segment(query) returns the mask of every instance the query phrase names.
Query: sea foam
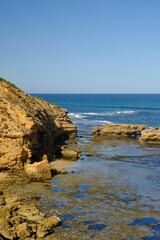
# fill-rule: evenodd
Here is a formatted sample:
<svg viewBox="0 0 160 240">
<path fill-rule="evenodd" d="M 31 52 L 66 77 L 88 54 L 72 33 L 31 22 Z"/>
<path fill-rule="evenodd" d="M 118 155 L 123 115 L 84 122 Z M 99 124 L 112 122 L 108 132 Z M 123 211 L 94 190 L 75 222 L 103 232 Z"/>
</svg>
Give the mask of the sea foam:
<svg viewBox="0 0 160 240">
<path fill-rule="evenodd" d="M 78 119 L 84 119 L 88 117 L 89 116 L 106 116 L 121 115 L 132 115 L 138 113 L 135 111 L 116 111 L 114 112 L 92 112 L 76 113 L 69 113 L 69 115 L 71 118 Z"/>
<path fill-rule="evenodd" d="M 68 115 L 72 118 L 76 119 L 80 119 L 80 120 L 85 118 L 86 117 L 81 114 L 75 113 L 69 113 Z"/>
</svg>

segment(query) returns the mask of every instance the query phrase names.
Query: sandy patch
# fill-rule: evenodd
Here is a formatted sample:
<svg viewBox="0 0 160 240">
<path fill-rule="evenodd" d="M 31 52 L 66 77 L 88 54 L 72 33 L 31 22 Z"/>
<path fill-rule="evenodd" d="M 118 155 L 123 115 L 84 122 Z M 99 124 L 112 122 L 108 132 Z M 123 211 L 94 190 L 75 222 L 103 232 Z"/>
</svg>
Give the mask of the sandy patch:
<svg viewBox="0 0 160 240">
<path fill-rule="evenodd" d="M 68 168 L 74 167 L 77 163 L 72 161 L 64 160 L 57 160 L 55 161 L 54 161 L 50 163 L 51 167 L 56 169 L 60 171 L 63 170 L 67 169 Z"/>
</svg>

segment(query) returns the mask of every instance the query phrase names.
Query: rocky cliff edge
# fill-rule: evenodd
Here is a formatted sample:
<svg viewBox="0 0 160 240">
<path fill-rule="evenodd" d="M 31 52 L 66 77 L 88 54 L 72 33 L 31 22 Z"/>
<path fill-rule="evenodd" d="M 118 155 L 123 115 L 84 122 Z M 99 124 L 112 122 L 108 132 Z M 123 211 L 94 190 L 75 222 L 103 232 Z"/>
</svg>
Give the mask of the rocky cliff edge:
<svg viewBox="0 0 160 240">
<path fill-rule="evenodd" d="M 48 103 L 41 98 L 34 97 L 29 95 L 18 88 L 13 84 L 1 78 L 0 79 L 0 170 L 4 170 L 10 168 L 14 166 L 20 166 L 31 162 L 40 161 L 45 153 L 50 161 L 58 154 L 60 154 L 60 147 L 62 143 L 65 139 L 71 138 L 75 138 L 77 131 L 76 126 L 72 123 L 67 114 L 67 110 L 60 107 L 52 103 Z"/>
</svg>

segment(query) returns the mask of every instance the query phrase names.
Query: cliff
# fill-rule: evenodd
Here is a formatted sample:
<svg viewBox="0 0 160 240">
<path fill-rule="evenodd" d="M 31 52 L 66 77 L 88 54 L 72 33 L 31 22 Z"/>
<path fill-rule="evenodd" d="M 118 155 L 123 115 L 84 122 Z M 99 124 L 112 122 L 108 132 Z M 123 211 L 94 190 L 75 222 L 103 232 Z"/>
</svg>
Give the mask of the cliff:
<svg viewBox="0 0 160 240">
<path fill-rule="evenodd" d="M 63 109 L 56 105 L 52 103 L 48 103 L 41 98 L 34 97 L 29 95 L 18 88 L 13 84 L 1 78 L 0 79 L 0 170 L 8 169 L 14 166 L 20 166 L 31 162 L 40 161 L 45 153 L 49 159 L 53 159 L 57 154 L 60 154 L 60 147 L 63 141 L 69 138 L 75 138 L 77 130 L 76 131 L 76 126 L 72 123 L 67 114 L 67 110 Z"/>
</svg>

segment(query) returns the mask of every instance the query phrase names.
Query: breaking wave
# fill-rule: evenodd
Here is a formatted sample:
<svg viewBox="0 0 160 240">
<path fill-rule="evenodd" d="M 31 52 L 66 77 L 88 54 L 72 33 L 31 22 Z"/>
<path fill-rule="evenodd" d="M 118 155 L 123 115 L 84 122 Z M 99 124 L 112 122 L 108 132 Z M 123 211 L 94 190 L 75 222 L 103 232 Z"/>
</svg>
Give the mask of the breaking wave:
<svg viewBox="0 0 160 240">
<path fill-rule="evenodd" d="M 88 116 L 107 116 L 122 115 L 132 115 L 138 113 L 135 111 L 116 111 L 114 112 L 109 112 L 99 113 L 93 112 L 77 113 L 69 113 L 69 116 L 74 119 L 79 119 L 79 120 L 88 118 Z"/>
<path fill-rule="evenodd" d="M 103 120 L 99 120 L 100 123 L 109 124 L 114 123 L 112 122 Z"/>
<path fill-rule="evenodd" d="M 76 119 L 80 119 L 80 120 L 85 118 L 86 117 L 81 114 L 74 113 L 70 113 L 68 114 L 71 118 Z"/>
</svg>

